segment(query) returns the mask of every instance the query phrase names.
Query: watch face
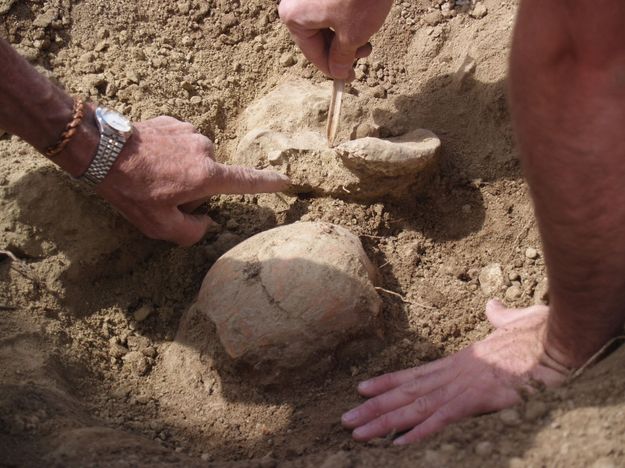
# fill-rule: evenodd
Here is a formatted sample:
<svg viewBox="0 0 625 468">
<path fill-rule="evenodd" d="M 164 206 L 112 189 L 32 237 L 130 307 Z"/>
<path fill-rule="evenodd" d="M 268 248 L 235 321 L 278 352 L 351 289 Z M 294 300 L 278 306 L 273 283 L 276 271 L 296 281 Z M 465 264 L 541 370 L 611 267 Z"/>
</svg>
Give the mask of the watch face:
<svg viewBox="0 0 625 468">
<path fill-rule="evenodd" d="M 112 110 L 108 109 L 103 109 L 101 115 L 104 121 L 113 128 L 118 131 L 123 133 L 130 132 L 132 128 L 130 121 L 126 118 L 120 114 Z"/>
</svg>

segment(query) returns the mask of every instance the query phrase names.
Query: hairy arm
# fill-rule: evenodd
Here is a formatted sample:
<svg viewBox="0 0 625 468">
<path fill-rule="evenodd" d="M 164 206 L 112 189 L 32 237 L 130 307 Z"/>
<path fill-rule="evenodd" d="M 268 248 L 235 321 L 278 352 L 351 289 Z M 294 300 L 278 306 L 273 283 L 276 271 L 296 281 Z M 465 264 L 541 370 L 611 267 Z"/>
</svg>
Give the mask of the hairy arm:
<svg viewBox="0 0 625 468">
<path fill-rule="evenodd" d="M 0 64 L 2 71 L 0 82 L 0 128 L 20 137 L 42 153 L 50 146 L 54 145 L 72 117 L 73 99 L 40 74 L 5 41 L 0 38 Z M 64 151 L 55 158 L 56 163 L 74 176 L 82 174 L 86 169 L 98 143 L 98 133 L 91 108 L 85 108 L 84 125 L 80 125 L 78 132 Z"/>
<path fill-rule="evenodd" d="M 520 9 L 511 60 L 511 103 L 525 172 L 530 186 L 543 243 L 549 279 L 551 304 L 546 337 L 547 350 L 560 361 L 572 367 L 578 366 L 621 330 L 625 319 L 625 158 L 625 43 L 621 40 L 625 26 L 625 3 L 618 0 L 561 0 L 557 1 L 525 0 Z"/>
</svg>

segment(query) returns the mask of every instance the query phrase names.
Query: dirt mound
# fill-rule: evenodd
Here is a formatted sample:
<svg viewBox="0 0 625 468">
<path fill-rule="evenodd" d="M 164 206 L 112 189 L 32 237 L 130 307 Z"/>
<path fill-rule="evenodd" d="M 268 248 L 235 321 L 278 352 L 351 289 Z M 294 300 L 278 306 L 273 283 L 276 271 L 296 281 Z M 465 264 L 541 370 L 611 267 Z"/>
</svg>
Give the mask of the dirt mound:
<svg viewBox="0 0 625 468">
<path fill-rule="evenodd" d="M 374 200 L 364 203 L 325 194 L 236 196 L 217 197 L 204 208 L 224 229 L 191 248 L 182 249 L 144 239 L 112 210 L 77 186 L 16 138 L 0 135 L 0 249 L 12 251 L 18 261 L 0 253 L 0 453 L 7 466 L 232 466 L 245 467 L 512 466 L 621 466 L 625 464 L 623 424 L 625 377 L 622 349 L 562 389 L 540 394 L 515 409 L 458 423 L 417 447 L 389 448 L 386 440 L 357 445 L 339 425 L 340 414 L 360 401 L 354 390 L 357 380 L 450 354 L 489 332 L 482 310 L 491 286 L 518 307 L 545 297 L 545 269 L 529 197 L 516 158 L 505 95 L 508 45 L 517 2 L 416 1 L 396 3 L 383 30 L 374 39 L 374 54 L 357 65 L 357 79 L 346 92 L 346 120 L 353 108 L 359 128 L 345 124 L 340 141 L 378 131 L 381 138 L 397 137 L 419 128 L 431 129 L 441 140 L 438 172 L 430 178 L 428 190 L 401 201 Z M 166 114 L 187 120 L 216 141 L 218 159 L 231 162 L 242 139 L 250 130 L 245 109 L 285 83 L 301 80 L 327 90 L 310 102 L 291 101 L 307 108 L 322 132 L 330 86 L 326 79 L 301 57 L 277 19 L 275 2 L 268 0 L 130 2 L 72 1 L 22 2 L 0 0 L 0 32 L 45 74 L 62 82 L 72 92 L 114 107 L 136 120 Z M 201 324 L 206 344 L 201 354 L 173 343 L 182 315 L 194 301 L 206 272 L 222 254 L 254 234 L 297 221 L 321 221 L 341 225 L 355 233 L 380 272 L 383 338 L 340 348 L 335 369 L 303 385 L 285 379 L 269 390 L 252 385 L 228 361 L 211 321 Z M 189 372 L 185 359 L 196 359 L 203 372 Z"/>
</svg>

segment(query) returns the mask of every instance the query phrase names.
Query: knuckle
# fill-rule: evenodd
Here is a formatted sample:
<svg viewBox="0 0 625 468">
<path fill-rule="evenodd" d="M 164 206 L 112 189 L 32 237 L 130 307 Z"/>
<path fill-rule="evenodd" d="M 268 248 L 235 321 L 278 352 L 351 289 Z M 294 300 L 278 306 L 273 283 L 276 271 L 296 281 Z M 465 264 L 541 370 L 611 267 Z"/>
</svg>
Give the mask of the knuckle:
<svg viewBox="0 0 625 468">
<path fill-rule="evenodd" d="M 427 414 L 430 406 L 430 400 L 427 396 L 425 397 L 418 398 L 413 402 L 413 407 L 415 411 L 418 415 L 423 415 Z"/>
<path fill-rule="evenodd" d="M 162 125 L 171 126 L 181 123 L 178 120 L 173 117 L 165 115 L 154 118 L 154 121 L 158 120 Z"/>
<path fill-rule="evenodd" d="M 408 382 L 404 384 L 400 387 L 401 391 L 407 395 L 407 396 L 412 397 L 418 395 L 420 391 L 421 385 L 420 385 L 418 380 L 415 379 Z"/>
<path fill-rule="evenodd" d="M 150 226 L 147 229 L 146 235 L 152 239 L 168 241 L 173 241 L 172 236 L 172 232 L 170 224 L 164 221 L 159 218 L 152 219 Z"/>
<path fill-rule="evenodd" d="M 392 416 L 388 413 L 382 415 L 377 418 L 377 423 L 378 427 L 386 432 L 391 431 L 394 427 L 394 422 Z"/>
<path fill-rule="evenodd" d="M 189 136 L 191 142 L 193 146 L 193 151 L 197 153 L 201 153 L 203 155 L 211 154 L 213 149 L 213 145 L 210 139 L 209 139 L 203 135 L 197 133 Z"/>
<path fill-rule="evenodd" d="M 180 125 L 181 129 L 187 132 L 194 133 L 196 132 L 196 129 L 194 125 L 188 122 L 181 122 Z"/>
<path fill-rule="evenodd" d="M 157 227 L 153 225 L 152 225 L 142 228 L 142 230 L 143 234 L 147 236 L 148 238 L 156 240 L 160 240 L 161 238 L 160 233 Z"/>
<path fill-rule="evenodd" d="M 440 423 L 442 426 L 446 426 L 449 424 L 454 423 L 457 418 L 456 416 L 448 407 L 444 406 L 438 410 L 438 419 Z"/>
<path fill-rule="evenodd" d="M 156 118 L 150 119 L 152 123 L 159 124 L 166 124 L 168 121 L 169 117 L 165 116 L 157 116 Z"/>
<path fill-rule="evenodd" d="M 368 400 L 364 405 L 365 411 L 372 414 L 376 416 L 380 415 L 382 412 L 382 406 L 380 400 L 376 398 L 375 398 Z"/>
<path fill-rule="evenodd" d="M 295 9 L 293 6 L 293 1 L 284 0 L 280 2 L 278 9 L 278 13 L 280 18 L 287 26 L 292 25 L 295 21 Z"/>
<path fill-rule="evenodd" d="M 204 159 L 202 166 L 203 178 L 209 180 L 214 180 L 220 178 L 219 171 L 219 165 L 210 159 Z"/>
<path fill-rule="evenodd" d="M 356 50 L 365 43 L 368 41 L 363 41 L 359 34 L 356 34 L 352 31 L 338 31 L 335 37 L 336 45 L 338 49 L 338 52 L 348 55 L 355 55 Z"/>
</svg>

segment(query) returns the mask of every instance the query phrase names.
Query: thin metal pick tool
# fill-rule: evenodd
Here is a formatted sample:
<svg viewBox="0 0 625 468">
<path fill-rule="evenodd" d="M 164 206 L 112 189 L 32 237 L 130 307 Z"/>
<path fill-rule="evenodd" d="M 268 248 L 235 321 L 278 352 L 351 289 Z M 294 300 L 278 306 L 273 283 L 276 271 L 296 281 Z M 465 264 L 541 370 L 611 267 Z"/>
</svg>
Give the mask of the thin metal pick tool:
<svg viewBox="0 0 625 468">
<path fill-rule="evenodd" d="M 334 147 L 335 138 L 338 131 L 340 120 L 340 116 L 342 104 L 342 100 L 345 86 L 345 80 L 334 80 L 333 87 L 332 97 L 328 114 L 327 131 L 327 141 L 330 148 Z"/>
</svg>

